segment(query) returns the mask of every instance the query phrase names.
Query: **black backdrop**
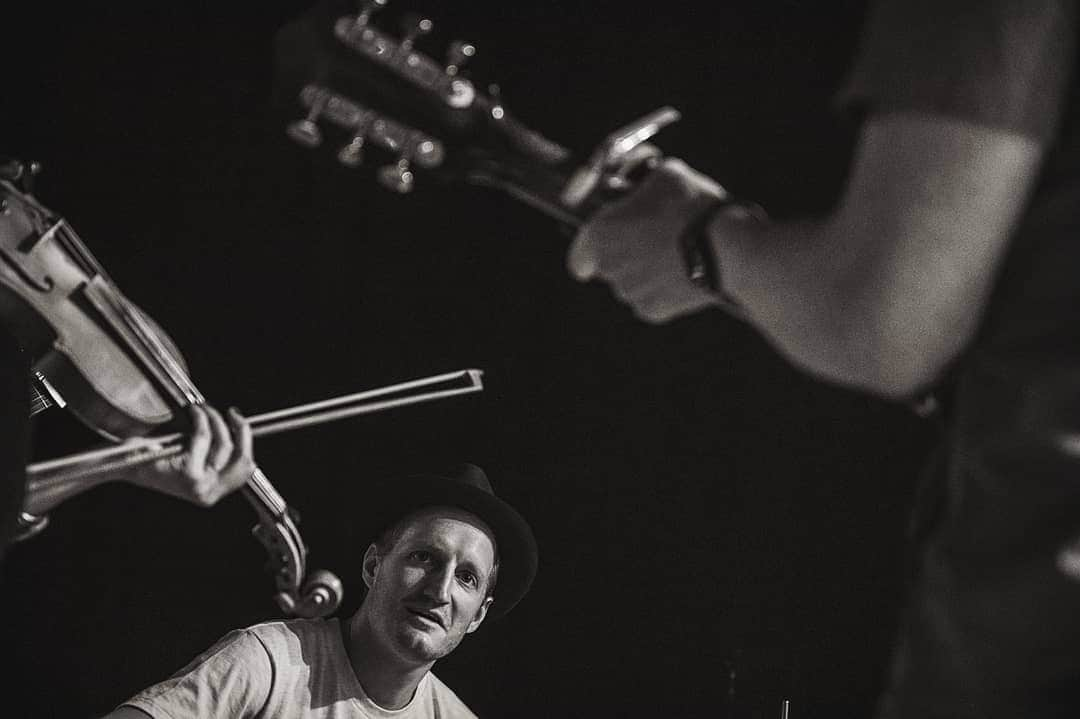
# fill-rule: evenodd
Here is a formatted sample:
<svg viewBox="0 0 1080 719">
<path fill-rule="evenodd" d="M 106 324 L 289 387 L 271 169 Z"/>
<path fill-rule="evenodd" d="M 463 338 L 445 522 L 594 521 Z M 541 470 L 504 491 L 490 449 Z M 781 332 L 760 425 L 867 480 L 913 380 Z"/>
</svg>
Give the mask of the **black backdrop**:
<svg viewBox="0 0 1080 719">
<path fill-rule="evenodd" d="M 778 360 L 752 331 L 714 311 L 658 328 L 639 324 L 600 287 L 576 285 L 562 270 L 566 236 L 548 219 L 486 190 L 420 182 L 412 196 L 393 196 L 372 182 L 372 167 L 348 171 L 322 165 L 288 142 L 273 107 L 273 31 L 306 7 L 306 2 L 65 6 L 48 3 L 4 11 L 5 66 L 0 151 L 45 163 L 36 194 L 72 222 L 121 284 L 178 341 L 203 391 L 217 404 L 255 412 L 466 366 L 486 370 L 484 394 L 261 440 L 258 460 L 301 514 L 314 565 L 335 569 L 347 583 L 346 611 L 355 607 L 368 483 L 376 476 L 462 458 L 486 466 L 500 492 L 532 520 L 542 548 L 540 573 L 531 596 L 508 617 L 472 636 L 436 671 L 484 716 L 775 716 L 781 697 L 792 700 L 792 717 L 867 715 L 879 689 L 900 604 L 904 521 L 930 431 L 905 410 L 807 380 Z M 478 45 L 476 76 L 500 83 L 507 106 L 523 120 L 582 153 L 614 128 L 664 103 L 679 107 L 685 119 L 662 135 L 659 144 L 781 216 L 825 209 L 839 190 L 852 136 L 828 111 L 857 38 L 862 3 L 809 4 L 784 1 L 646 5 L 615 2 L 427 3 L 402 0 L 399 6 L 429 11 L 437 23 L 431 49 L 460 34 Z M 208 512 L 122 484 L 99 488 L 59 508 L 47 533 L 13 550 L 2 570 L 5 716 L 94 716 L 175 669 L 230 628 L 276 617 L 261 549 L 247 534 L 252 518 L 244 500 L 233 496 Z M 58 412 L 37 421 L 35 454 L 41 458 L 94 441 L 75 421 Z"/>
</svg>

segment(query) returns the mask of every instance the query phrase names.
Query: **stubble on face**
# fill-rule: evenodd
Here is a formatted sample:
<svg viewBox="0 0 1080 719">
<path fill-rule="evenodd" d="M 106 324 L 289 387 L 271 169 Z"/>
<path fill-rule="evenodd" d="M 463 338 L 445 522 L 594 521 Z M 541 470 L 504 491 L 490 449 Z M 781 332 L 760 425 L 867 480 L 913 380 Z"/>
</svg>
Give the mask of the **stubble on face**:
<svg viewBox="0 0 1080 719">
<path fill-rule="evenodd" d="M 481 611 L 486 599 L 486 583 L 495 561 L 495 546 L 490 529 L 476 517 L 461 510 L 450 508 L 431 508 L 412 515 L 407 519 L 395 542 L 379 560 L 379 568 L 368 598 L 371 602 L 370 615 L 377 635 L 381 635 L 395 655 L 409 663 L 430 664 L 452 652 L 460 643 Z M 469 582 L 475 576 L 475 587 Z"/>
</svg>

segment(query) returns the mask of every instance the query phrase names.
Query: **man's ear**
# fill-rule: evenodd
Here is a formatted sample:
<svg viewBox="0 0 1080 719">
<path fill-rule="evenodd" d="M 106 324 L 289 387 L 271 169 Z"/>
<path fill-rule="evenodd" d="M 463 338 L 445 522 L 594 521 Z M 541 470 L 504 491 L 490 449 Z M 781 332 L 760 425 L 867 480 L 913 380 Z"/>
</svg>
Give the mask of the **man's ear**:
<svg viewBox="0 0 1080 719">
<path fill-rule="evenodd" d="M 362 564 L 362 579 L 369 590 L 372 586 L 376 577 L 380 560 L 379 553 L 375 543 L 370 544 L 365 553 Z"/>
<path fill-rule="evenodd" d="M 487 614 L 489 608 L 493 602 L 493 597 L 488 595 L 484 600 L 477 612 L 476 616 L 467 628 L 466 633 L 472 633 L 480 626 Z"/>
</svg>

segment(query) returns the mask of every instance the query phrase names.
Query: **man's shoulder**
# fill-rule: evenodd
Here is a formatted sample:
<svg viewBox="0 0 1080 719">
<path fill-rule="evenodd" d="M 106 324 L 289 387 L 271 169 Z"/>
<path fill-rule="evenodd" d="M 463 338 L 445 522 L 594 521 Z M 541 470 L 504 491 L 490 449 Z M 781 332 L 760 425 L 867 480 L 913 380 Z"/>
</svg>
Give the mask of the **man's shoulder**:
<svg viewBox="0 0 1080 719">
<path fill-rule="evenodd" d="M 248 632 L 260 638 L 295 637 L 322 636 L 339 631 L 337 618 L 325 619 L 302 619 L 275 620 L 258 623 L 247 627 L 241 631 Z"/>
<path fill-rule="evenodd" d="M 258 640 L 272 657 L 284 654 L 295 655 L 312 647 L 328 647 L 336 638 L 340 630 L 337 619 L 295 619 L 287 620 L 269 621 L 249 626 L 240 631 Z"/>
<path fill-rule="evenodd" d="M 478 719 L 472 711 L 452 690 L 433 673 L 428 673 L 429 689 L 434 703 L 438 708 L 438 716 L 448 719 Z"/>
</svg>

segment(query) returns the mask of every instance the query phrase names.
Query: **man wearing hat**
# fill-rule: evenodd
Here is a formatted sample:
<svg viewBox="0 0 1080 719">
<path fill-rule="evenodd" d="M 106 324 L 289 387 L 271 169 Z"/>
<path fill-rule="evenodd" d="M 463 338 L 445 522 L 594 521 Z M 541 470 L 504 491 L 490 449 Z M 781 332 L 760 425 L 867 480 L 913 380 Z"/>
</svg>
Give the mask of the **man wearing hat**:
<svg viewBox="0 0 1080 719">
<path fill-rule="evenodd" d="M 230 633 L 171 678 L 139 693 L 111 714 L 109 719 L 178 719 L 182 717 L 287 717 L 328 719 L 359 717 L 406 719 L 475 717 L 462 701 L 430 671 L 436 661 L 447 655 L 488 617 L 503 616 L 525 595 L 537 568 L 537 547 L 530 527 L 514 509 L 494 495 L 484 471 L 473 465 L 464 465 L 444 474 L 416 475 L 387 484 L 371 508 L 389 521 L 365 552 L 361 571 L 368 592 L 356 613 L 346 621 L 335 618 L 265 623 Z"/>
</svg>

